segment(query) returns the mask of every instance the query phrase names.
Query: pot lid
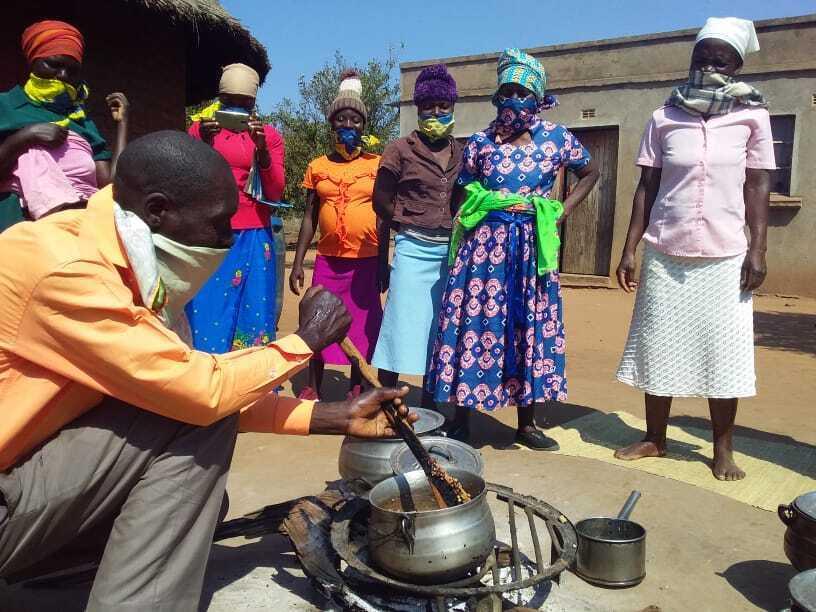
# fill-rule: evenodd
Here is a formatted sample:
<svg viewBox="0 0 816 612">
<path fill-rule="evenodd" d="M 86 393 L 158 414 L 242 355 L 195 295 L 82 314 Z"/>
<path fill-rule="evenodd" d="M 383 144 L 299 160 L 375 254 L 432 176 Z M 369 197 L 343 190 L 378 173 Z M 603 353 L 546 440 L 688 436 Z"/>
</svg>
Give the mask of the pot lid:
<svg viewBox="0 0 816 612">
<path fill-rule="evenodd" d="M 789 592 L 794 603 L 801 608 L 805 610 L 812 611 L 816 610 L 816 568 L 799 573 L 789 581 Z"/>
<path fill-rule="evenodd" d="M 445 417 L 441 413 L 435 410 L 420 408 L 410 407 L 409 410 L 418 414 L 419 418 L 413 425 L 414 432 L 418 435 L 428 434 L 437 430 L 445 423 Z M 398 438 L 399 436 L 394 436 Z"/>
<path fill-rule="evenodd" d="M 794 502 L 796 509 L 809 518 L 816 521 L 816 491 L 798 496 Z"/>
<path fill-rule="evenodd" d="M 454 467 L 481 476 L 484 470 L 484 462 L 479 451 L 462 442 L 442 436 L 428 436 L 421 439 L 423 446 L 428 450 L 429 454 L 445 468 Z M 402 445 L 391 454 L 390 464 L 395 474 L 401 474 L 421 469 L 416 459 L 407 445 Z"/>
</svg>

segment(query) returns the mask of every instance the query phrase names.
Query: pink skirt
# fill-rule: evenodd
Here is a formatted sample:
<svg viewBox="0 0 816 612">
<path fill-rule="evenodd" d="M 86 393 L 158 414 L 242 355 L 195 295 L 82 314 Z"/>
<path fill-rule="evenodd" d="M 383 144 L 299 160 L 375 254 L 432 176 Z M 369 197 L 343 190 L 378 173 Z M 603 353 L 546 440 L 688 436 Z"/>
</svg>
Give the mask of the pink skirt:
<svg viewBox="0 0 816 612">
<path fill-rule="evenodd" d="M 336 295 L 341 299 L 349 311 L 352 321 L 348 336 L 367 360 L 371 361 L 383 318 L 383 311 L 378 288 L 378 257 L 356 258 L 347 258 L 316 255 L 312 284 L 322 286 Z M 348 360 L 337 343 L 328 347 L 321 352 L 321 358 L 325 363 L 335 365 L 350 365 Z"/>
</svg>

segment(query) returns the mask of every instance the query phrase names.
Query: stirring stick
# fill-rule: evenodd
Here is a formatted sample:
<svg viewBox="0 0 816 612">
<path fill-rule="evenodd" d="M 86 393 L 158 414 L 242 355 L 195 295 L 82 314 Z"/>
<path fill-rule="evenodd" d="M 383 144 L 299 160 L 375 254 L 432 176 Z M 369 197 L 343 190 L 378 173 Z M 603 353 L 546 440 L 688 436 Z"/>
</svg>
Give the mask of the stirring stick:
<svg viewBox="0 0 816 612">
<path fill-rule="evenodd" d="M 435 484 L 430 455 L 421 443 L 411 427 L 400 417 L 396 409 L 392 403 L 383 404 L 383 409 L 394 428 L 407 444 L 426 474 L 432 493 L 439 508 L 443 509 L 449 506 Z M 367 382 L 377 389 L 383 387 L 378 379 L 376 371 L 363 357 L 349 338 L 344 338 L 340 343 L 341 348 L 348 358 L 357 365 Z"/>
</svg>

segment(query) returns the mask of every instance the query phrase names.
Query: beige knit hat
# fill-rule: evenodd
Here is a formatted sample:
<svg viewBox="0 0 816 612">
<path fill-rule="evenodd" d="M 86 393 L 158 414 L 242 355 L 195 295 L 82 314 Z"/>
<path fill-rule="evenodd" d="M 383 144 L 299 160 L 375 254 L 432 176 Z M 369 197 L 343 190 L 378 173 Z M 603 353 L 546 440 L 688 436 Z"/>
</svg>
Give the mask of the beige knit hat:
<svg viewBox="0 0 816 612">
<path fill-rule="evenodd" d="M 224 66 L 219 85 L 219 94 L 235 94 L 248 96 L 253 98 L 257 96 L 260 78 L 257 72 L 252 68 L 244 64 L 237 63 Z"/>
<path fill-rule="evenodd" d="M 328 108 L 326 116 L 329 121 L 340 111 L 344 109 L 351 109 L 360 113 L 367 122 L 367 110 L 362 98 L 362 84 L 359 73 L 353 69 L 347 69 L 341 75 L 341 80 L 337 96 Z"/>
</svg>

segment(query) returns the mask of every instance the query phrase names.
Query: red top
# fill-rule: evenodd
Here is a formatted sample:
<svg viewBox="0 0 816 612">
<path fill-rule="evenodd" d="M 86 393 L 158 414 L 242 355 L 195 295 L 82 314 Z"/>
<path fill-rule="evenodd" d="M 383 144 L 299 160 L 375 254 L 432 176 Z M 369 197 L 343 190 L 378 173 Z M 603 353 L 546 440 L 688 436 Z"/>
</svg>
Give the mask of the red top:
<svg viewBox="0 0 816 612">
<path fill-rule="evenodd" d="M 254 158 L 255 146 L 247 132 L 236 133 L 223 128 L 214 138 L 213 146 L 228 162 L 239 189 L 239 200 L 237 212 L 232 218 L 231 225 L 234 230 L 252 229 L 269 226 L 270 214 L 271 210 L 269 206 L 257 203 L 243 191 Z M 284 140 L 272 125 L 264 125 L 264 131 L 271 162 L 269 168 L 260 168 L 260 173 L 265 199 L 269 201 L 278 201 L 283 193 L 285 183 L 284 164 Z M 194 122 L 187 131 L 192 137 L 201 140 L 199 122 Z"/>
</svg>

